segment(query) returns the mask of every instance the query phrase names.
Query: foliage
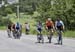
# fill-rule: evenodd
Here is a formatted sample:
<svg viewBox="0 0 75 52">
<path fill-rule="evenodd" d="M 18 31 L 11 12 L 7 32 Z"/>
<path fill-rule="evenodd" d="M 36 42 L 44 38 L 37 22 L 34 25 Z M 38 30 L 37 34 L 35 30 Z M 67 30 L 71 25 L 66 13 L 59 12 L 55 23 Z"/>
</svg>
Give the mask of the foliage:
<svg viewBox="0 0 75 52">
<path fill-rule="evenodd" d="M 12 23 L 8 18 L 2 18 L 2 16 L 0 16 L 0 26 L 6 26 L 9 22 Z"/>
<path fill-rule="evenodd" d="M 34 14 L 35 10 L 38 14 L 41 14 L 35 17 L 32 17 L 37 19 L 35 20 L 41 20 L 43 22 L 48 18 L 50 17 L 51 18 L 55 21 L 57 17 L 59 17 L 64 21 L 66 28 L 67 29 L 71 30 L 75 29 L 75 0 L 19 0 L 20 2 L 16 4 L 10 5 L 8 7 L 4 7 L 4 5 L 1 9 L 0 7 L 0 15 L 4 16 L 8 16 L 6 15 L 10 13 L 11 14 L 12 13 L 16 13 L 17 9 L 16 11 L 16 5 L 19 5 L 20 7 L 20 13 L 24 13 L 30 15 Z M 4 0 L 6 4 L 7 4 L 6 0 Z"/>
</svg>

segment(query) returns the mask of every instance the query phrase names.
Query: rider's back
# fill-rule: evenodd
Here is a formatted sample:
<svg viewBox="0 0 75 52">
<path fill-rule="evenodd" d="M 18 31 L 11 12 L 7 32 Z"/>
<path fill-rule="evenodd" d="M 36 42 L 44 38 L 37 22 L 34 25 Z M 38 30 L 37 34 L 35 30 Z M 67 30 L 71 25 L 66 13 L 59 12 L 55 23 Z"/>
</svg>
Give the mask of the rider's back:
<svg viewBox="0 0 75 52">
<path fill-rule="evenodd" d="M 53 25 L 53 21 L 48 21 L 47 19 L 46 24 L 46 26 L 49 27 L 49 26 L 52 27 Z"/>
<path fill-rule="evenodd" d="M 20 24 L 16 24 L 16 29 L 19 30 L 20 28 Z"/>
</svg>

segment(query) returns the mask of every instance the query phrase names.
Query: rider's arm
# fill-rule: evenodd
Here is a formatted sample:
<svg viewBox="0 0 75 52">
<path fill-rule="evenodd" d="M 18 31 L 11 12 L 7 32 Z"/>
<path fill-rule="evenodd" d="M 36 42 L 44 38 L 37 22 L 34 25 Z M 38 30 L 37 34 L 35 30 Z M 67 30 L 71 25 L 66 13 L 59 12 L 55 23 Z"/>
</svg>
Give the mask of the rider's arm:
<svg viewBox="0 0 75 52">
<path fill-rule="evenodd" d="M 52 21 L 52 26 L 54 30 L 54 23 Z"/>
<path fill-rule="evenodd" d="M 47 26 L 47 21 L 45 24 L 45 29 L 47 30 L 48 29 Z"/>
<path fill-rule="evenodd" d="M 64 25 L 63 21 L 60 21 L 63 26 L 63 30 L 65 28 Z"/>
<path fill-rule="evenodd" d="M 57 20 L 55 23 L 55 29 L 57 29 Z"/>
</svg>

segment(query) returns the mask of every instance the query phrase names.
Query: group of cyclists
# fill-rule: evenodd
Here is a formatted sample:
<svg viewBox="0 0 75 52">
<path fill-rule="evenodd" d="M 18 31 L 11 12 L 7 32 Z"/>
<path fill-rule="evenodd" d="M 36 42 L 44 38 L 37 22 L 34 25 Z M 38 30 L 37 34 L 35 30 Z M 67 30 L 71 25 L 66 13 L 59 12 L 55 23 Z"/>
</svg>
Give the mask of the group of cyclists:
<svg viewBox="0 0 75 52">
<path fill-rule="evenodd" d="M 48 18 L 46 21 L 45 26 L 48 33 L 47 38 L 48 36 L 49 43 L 51 43 L 52 37 L 55 31 L 56 33 L 57 31 L 58 37 L 58 43 L 55 44 L 61 44 L 62 46 L 62 33 L 64 29 L 64 25 L 63 21 L 59 18 L 57 18 L 57 19 L 54 23 L 51 18 Z M 37 29 L 39 33 L 37 35 L 37 39 L 40 44 L 41 40 L 43 44 L 44 39 L 42 33 L 41 34 L 43 27 L 43 26 L 41 22 L 39 21 L 37 25 Z"/>
<path fill-rule="evenodd" d="M 22 25 L 18 22 L 14 23 L 10 23 L 10 21 L 7 26 L 7 30 L 8 36 L 10 39 L 12 36 L 12 34 L 15 39 L 20 39 L 20 38 L 22 34 Z M 25 22 L 25 30 L 26 34 L 29 34 L 30 26 L 28 22 Z"/>
<path fill-rule="evenodd" d="M 59 18 L 57 18 L 57 19 L 54 23 L 51 18 L 49 18 L 46 20 L 45 27 L 48 33 L 47 38 L 48 36 L 49 43 L 53 42 L 51 41 L 52 39 L 52 35 L 53 37 L 54 32 L 57 32 L 58 36 L 58 43 L 56 44 L 61 44 L 62 46 L 62 33 L 64 29 L 64 25 L 63 21 Z M 8 37 L 11 37 L 11 31 L 12 33 L 14 38 L 20 38 L 22 34 L 22 26 L 18 21 L 16 24 L 12 23 L 14 24 L 9 23 L 8 26 L 7 33 L 8 31 Z M 44 43 L 44 39 L 42 34 L 43 28 L 42 22 L 40 21 L 39 20 L 36 27 L 37 29 L 38 34 L 37 32 L 37 38 L 39 44 L 42 40 L 42 43 Z M 26 21 L 25 26 L 26 35 L 27 34 L 29 34 L 30 28 L 29 22 L 28 24 Z"/>
<path fill-rule="evenodd" d="M 22 26 L 18 21 L 16 24 L 12 23 L 9 22 L 7 26 L 8 37 L 10 38 L 13 36 L 11 35 L 12 33 L 14 38 L 16 39 L 20 39 L 20 38 L 22 34 Z"/>
</svg>

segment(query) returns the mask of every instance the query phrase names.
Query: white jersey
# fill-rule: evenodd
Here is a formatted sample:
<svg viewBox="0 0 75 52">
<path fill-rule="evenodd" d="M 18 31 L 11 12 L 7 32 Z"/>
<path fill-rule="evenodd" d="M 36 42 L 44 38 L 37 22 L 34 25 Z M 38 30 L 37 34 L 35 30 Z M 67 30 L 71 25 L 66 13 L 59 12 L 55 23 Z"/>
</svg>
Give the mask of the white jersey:
<svg viewBox="0 0 75 52">
<path fill-rule="evenodd" d="M 29 24 L 25 24 L 25 28 L 29 30 L 30 28 Z"/>
<path fill-rule="evenodd" d="M 63 27 L 64 25 L 63 20 L 62 22 L 60 19 L 60 23 L 62 24 Z M 55 22 L 55 27 L 57 27 L 57 25 L 58 21 Z"/>
</svg>

